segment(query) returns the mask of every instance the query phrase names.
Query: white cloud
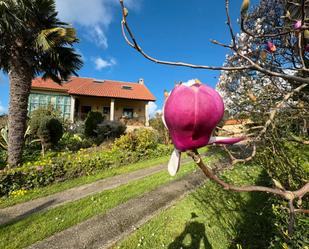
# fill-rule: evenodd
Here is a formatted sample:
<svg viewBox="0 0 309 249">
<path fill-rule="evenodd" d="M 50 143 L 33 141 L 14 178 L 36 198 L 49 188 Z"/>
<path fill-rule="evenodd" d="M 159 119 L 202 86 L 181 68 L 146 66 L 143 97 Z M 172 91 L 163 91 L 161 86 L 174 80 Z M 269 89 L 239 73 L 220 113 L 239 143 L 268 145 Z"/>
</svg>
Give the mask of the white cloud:
<svg viewBox="0 0 309 249">
<path fill-rule="evenodd" d="M 108 60 L 104 60 L 103 58 L 99 57 L 98 57 L 93 60 L 94 61 L 96 70 L 101 70 L 105 68 L 111 67 L 117 64 L 116 60 L 113 58 L 112 58 Z"/>
<path fill-rule="evenodd" d="M 148 107 L 148 111 L 150 118 L 152 118 L 158 113 L 162 113 L 162 110 L 160 109 L 158 109 L 158 107 L 155 102 L 149 102 Z"/>
<path fill-rule="evenodd" d="M 108 47 L 108 43 L 107 39 L 106 32 L 109 26 L 114 19 L 116 11 L 120 11 L 119 0 L 56 0 L 56 4 L 60 19 L 66 22 L 79 25 L 87 30 L 89 38 L 93 41 L 99 46 L 105 49 Z M 134 10 L 139 10 L 141 5 L 141 0 L 124 0 L 125 4 L 129 9 Z"/>
<path fill-rule="evenodd" d="M 96 44 L 98 46 L 105 49 L 108 48 L 108 41 L 105 33 L 102 28 L 98 25 L 95 25 L 92 30 L 91 29 L 90 34 L 92 38 L 92 39 Z"/>
</svg>

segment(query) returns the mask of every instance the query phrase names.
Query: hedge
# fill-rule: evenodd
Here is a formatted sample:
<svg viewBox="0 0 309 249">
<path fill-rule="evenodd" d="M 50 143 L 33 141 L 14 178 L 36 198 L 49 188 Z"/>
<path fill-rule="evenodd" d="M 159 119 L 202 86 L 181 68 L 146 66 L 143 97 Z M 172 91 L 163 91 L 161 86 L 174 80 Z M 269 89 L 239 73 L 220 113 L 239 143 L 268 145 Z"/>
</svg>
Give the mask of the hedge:
<svg viewBox="0 0 309 249">
<path fill-rule="evenodd" d="M 45 186 L 57 182 L 75 178 L 85 175 L 89 175 L 101 170 L 119 166 L 151 158 L 167 155 L 171 152 L 171 146 L 158 145 L 156 149 L 147 151 L 147 157 L 145 157 L 145 153 L 142 158 L 137 152 L 124 153 L 115 149 L 99 151 L 94 151 L 90 152 L 85 150 L 81 150 L 75 153 L 71 152 L 64 152 L 57 154 L 53 153 L 46 155 L 44 159 L 34 162 L 29 162 L 19 168 L 5 169 L 0 171 L 0 196 L 7 196 L 11 193 L 18 190 L 28 190 L 33 188 Z"/>
</svg>

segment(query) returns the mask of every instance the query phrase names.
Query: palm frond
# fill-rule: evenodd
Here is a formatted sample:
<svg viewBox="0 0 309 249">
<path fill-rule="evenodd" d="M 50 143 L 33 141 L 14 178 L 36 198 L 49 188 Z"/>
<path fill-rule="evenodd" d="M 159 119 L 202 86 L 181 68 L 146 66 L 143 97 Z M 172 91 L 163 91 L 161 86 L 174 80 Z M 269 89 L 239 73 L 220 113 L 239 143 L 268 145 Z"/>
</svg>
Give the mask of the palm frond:
<svg viewBox="0 0 309 249">
<path fill-rule="evenodd" d="M 10 51 L 15 51 L 19 55 L 23 55 L 19 59 L 21 62 L 30 66 L 29 70 L 33 70 L 33 77 L 44 74 L 44 77 L 49 77 L 58 82 L 74 74 L 81 68 L 82 64 L 81 57 L 75 51 L 72 46 L 78 41 L 76 34 L 76 30 L 72 27 L 58 19 L 55 3 L 55 0 L 0 0 L 0 68 L 6 72 L 10 70 L 10 62 L 12 55 Z"/>
<path fill-rule="evenodd" d="M 77 41 L 76 32 L 74 28 L 70 27 L 53 27 L 55 28 L 46 29 L 42 30 L 38 35 L 36 39 L 36 45 L 37 49 L 42 49 L 43 51 L 47 51 L 55 47 L 55 46 L 64 45 L 68 44 L 69 45 Z"/>
<path fill-rule="evenodd" d="M 45 54 L 41 59 L 41 67 L 45 72 L 42 78 L 50 78 L 59 83 L 63 80 L 67 80 L 70 75 L 77 75 L 77 71 L 82 67 L 83 63 L 80 55 L 75 52 L 73 48 L 69 47 L 57 47 Z"/>
</svg>

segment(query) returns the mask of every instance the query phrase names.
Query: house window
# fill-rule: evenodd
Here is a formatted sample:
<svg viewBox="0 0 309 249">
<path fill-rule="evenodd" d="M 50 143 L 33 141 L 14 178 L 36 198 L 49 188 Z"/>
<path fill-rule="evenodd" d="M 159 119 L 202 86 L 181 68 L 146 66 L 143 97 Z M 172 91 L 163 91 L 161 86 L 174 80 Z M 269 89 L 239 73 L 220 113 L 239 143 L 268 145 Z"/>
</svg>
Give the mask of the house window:
<svg viewBox="0 0 309 249">
<path fill-rule="evenodd" d="M 123 84 L 122 89 L 127 90 L 132 90 L 132 87 L 130 86 L 124 85 Z"/>
<path fill-rule="evenodd" d="M 133 108 L 124 108 L 123 111 L 123 116 L 131 119 L 132 117 L 133 119 Z"/>
<path fill-rule="evenodd" d="M 103 107 L 103 114 L 108 115 L 110 114 L 110 106 L 105 106 L 107 107 Z"/>
<path fill-rule="evenodd" d="M 63 118 L 68 119 L 70 116 L 71 101 L 71 97 L 66 95 L 51 94 L 37 93 L 31 93 L 29 97 L 28 108 L 29 113 L 39 108 L 46 108 L 51 106 L 55 110 L 56 110 L 60 111 Z"/>
<path fill-rule="evenodd" d="M 89 114 L 87 113 L 91 112 L 91 106 L 81 106 L 81 113 L 85 114 Z"/>
</svg>

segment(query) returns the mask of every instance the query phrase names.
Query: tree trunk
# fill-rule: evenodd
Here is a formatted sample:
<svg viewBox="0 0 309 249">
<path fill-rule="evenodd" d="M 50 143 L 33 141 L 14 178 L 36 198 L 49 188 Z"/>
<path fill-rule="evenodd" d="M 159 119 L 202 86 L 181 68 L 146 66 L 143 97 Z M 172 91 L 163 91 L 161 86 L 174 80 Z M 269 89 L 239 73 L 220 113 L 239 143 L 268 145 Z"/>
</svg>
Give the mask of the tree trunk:
<svg viewBox="0 0 309 249">
<path fill-rule="evenodd" d="M 14 167 L 21 163 L 24 143 L 24 137 L 26 126 L 28 102 L 31 86 L 32 77 L 31 70 L 29 70 L 23 60 L 16 59 L 12 59 L 9 73 L 10 87 L 9 113 L 8 120 L 8 127 L 9 131 L 8 138 L 8 165 Z"/>
</svg>

